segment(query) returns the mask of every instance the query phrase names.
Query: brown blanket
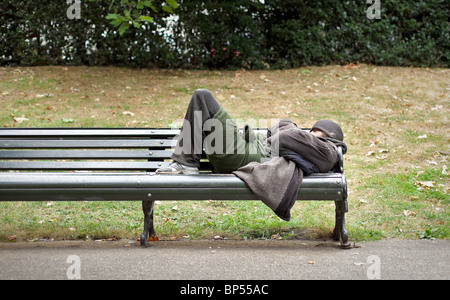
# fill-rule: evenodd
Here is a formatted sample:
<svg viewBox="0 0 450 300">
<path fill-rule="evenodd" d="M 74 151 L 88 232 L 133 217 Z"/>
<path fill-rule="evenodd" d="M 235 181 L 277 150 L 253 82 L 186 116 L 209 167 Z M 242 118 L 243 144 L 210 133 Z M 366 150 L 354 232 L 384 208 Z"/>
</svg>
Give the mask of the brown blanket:
<svg viewBox="0 0 450 300">
<path fill-rule="evenodd" d="M 274 211 L 277 216 L 286 221 L 290 221 L 290 211 L 296 200 L 298 191 L 303 178 L 303 173 L 301 169 L 296 167 L 295 163 L 282 157 L 275 157 L 264 163 L 252 162 L 232 173 L 248 184 L 247 185 L 258 197 L 261 201 Z"/>
<path fill-rule="evenodd" d="M 335 141 L 328 139 L 319 138 L 299 128 L 291 120 L 283 119 L 277 125 L 273 126 L 268 130 L 267 151 L 271 156 L 270 160 L 262 163 L 252 162 L 244 166 L 232 173 L 245 182 L 250 189 L 257 195 L 260 200 L 268 206 L 282 219 L 288 221 L 290 220 L 290 210 L 295 203 L 298 191 L 301 185 L 303 178 L 303 174 L 309 174 L 314 170 L 317 172 L 329 172 L 338 160 L 338 155 Z M 277 149 L 270 148 L 276 143 Z"/>
</svg>

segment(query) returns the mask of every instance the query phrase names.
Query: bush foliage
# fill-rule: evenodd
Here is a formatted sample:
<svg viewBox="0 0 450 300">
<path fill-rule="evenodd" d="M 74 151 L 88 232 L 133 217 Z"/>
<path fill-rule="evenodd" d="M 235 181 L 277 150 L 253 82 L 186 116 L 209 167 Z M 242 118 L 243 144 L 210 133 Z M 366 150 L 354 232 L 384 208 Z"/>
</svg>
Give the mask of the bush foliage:
<svg viewBox="0 0 450 300">
<path fill-rule="evenodd" d="M 370 5 L 362 0 L 333 1 L 291 0 L 240 0 L 216 1 L 180 0 L 174 14 L 170 17 L 163 11 L 142 11 L 154 17 L 153 21 L 138 28 L 132 26 L 121 36 L 105 17 L 111 12 L 110 1 L 102 0 L 93 2 L 83 1 L 80 6 L 81 19 L 68 19 L 66 12 L 71 5 L 64 1 L 22 0 L 2 0 L 0 11 L 0 65 L 115 65 L 137 67 L 182 68 L 247 68 L 251 69 L 270 68 L 291 68 L 305 65 L 344 64 L 357 62 L 381 65 L 404 66 L 449 66 L 450 47 L 449 4 L 444 0 L 420 0 L 414 1 L 380 0 L 381 6 L 380 19 L 371 19 L 366 15 Z"/>
</svg>

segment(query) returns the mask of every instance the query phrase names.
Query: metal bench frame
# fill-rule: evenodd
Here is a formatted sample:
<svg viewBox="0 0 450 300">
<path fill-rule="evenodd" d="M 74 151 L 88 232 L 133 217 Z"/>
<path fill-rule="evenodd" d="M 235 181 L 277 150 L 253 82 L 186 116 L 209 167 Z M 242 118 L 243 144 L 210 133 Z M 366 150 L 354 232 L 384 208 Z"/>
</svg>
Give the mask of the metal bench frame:
<svg viewBox="0 0 450 300">
<path fill-rule="evenodd" d="M 245 183 L 232 174 L 215 174 L 211 172 L 211 165 L 206 158 L 202 160 L 200 175 L 155 175 L 155 169 L 168 165 L 180 129 L 116 128 L 0 128 L 0 201 L 141 201 L 144 214 L 144 230 L 139 241 L 144 247 L 149 235 L 155 235 L 153 220 L 154 201 L 175 200 L 258 200 Z M 336 220 L 333 238 L 340 241 L 343 247 L 348 247 L 348 234 L 345 227 L 345 214 L 348 210 L 347 199 L 347 185 L 344 173 L 342 154 L 340 150 L 340 159 L 332 172 L 305 176 L 297 198 L 299 200 L 323 200 L 334 201 L 336 206 Z M 254 129 L 264 133 L 267 129 Z"/>
</svg>

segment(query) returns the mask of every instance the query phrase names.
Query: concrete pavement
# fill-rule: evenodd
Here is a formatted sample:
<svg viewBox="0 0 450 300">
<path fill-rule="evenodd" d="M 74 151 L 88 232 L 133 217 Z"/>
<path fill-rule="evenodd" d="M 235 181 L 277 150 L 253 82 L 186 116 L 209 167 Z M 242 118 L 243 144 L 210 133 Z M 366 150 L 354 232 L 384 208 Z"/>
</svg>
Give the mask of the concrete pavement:
<svg viewBox="0 0 450 300">
<path fill-rule="evenodd" d="M 199 280 L 205 279 L 220 280 L 335 279 L 450 279 L 450 240 L 394 240 L 358 243 L 359 248 L 344 250 L 340 249 L 338 244 L 330 241 L 272 240 L 254 240 L 246 241 L 228 240 L 164 241 L 149 243 L 149 248 L 141 248 L 136 241 L 123 240 L 111 242 L 73 241 L 0 243 L 0 279 L 119 279 L 144 279 Z"/>
</svg>

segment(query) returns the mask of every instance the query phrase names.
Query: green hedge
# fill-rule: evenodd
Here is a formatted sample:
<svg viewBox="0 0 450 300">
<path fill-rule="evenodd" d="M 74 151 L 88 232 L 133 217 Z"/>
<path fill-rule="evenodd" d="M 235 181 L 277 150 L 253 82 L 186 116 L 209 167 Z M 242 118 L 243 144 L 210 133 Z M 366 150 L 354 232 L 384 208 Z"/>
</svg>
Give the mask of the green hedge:
<svg viewBox="0 0 450 300">
<path fill-rule="evenodd" d="M 446 0 L 407 1 L 381 0 L 381 19 L 368 19 L 366 12 L 370 5 L 365 0 L 351 1 L 249 0 L 205 1 L 191 0 L 177 1 L 180 5 L 176 10 L 176 21 L 168 19 L 166 14 L 149 12 L 155 19 L 155 23 L 147 25 L 139 30 L 132 27 L 121 37 L 104 17 L 108 14 L 110 2 L 82 2 L 80 19 L 69 20 L 65 14 L 69 6 L 66 1 L 20 0 L 2 0 L 0 11 L 0 65 L 45 65 L 49 64 L 74 65 L 116 65 L 138 67 L 185 68 L 217 69 L 222 68 L 291 68 L 305 65 L 342 64 L 353 62 L 398 66 L 449 66 L 450 47 L 449 4 Z"/>
<path fill-rule="evenodd" d="M 139 30 L 130 30 L 121 37 L 105 18 L 109 11 L 109 1 L 105 0 L 100 3 L 83 1 L 81 5 L 81 19 L 67 19 L 66 11 L 69 7 L 65 0 L 54 0 L 50 1 L 38 0 L 3 0 L 0 9 L 0 22 L 1 26 L 0 39 L 0 59 L 4 59 L 2 64 L 38 65 L 57 64 L 82 65 L 113 65 L 136 66 L 150 66 L 167 67 L 173 55 L 162 35 L 157 32 L 158 26 L 165 26 L 162 18 L 158 18 L 160 23 L 149 24 Z"/>
</svg>

